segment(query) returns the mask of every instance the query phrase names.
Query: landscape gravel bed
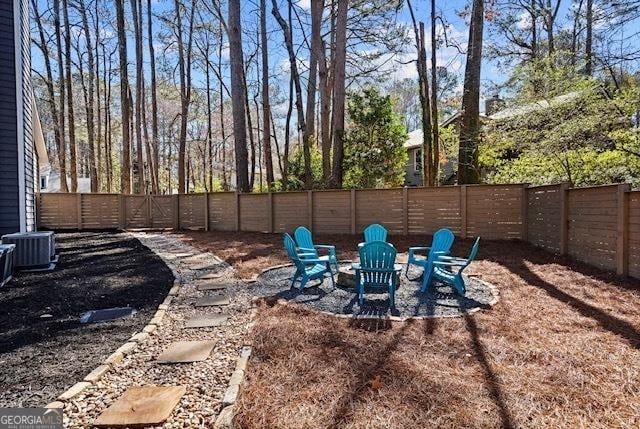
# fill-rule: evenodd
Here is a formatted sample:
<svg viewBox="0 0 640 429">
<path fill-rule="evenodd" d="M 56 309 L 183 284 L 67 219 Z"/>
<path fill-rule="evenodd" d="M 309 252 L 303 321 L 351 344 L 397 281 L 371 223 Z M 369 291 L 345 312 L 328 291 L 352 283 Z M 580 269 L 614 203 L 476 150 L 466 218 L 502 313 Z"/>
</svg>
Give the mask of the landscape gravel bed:
<svg viewBox="0 0 640 429">
<path fill-rule="evenodd" d="M 378 291 L 367 291 L 363 305 L 359 305 L 357 295 L 354 288 L 340 285 L 333 289 L 330 279 L 326 278 L 322 281 L 310 281 L 303 291 L 291 287 L 291 278 L 296 270 L 291 266 L 282 266 L 267 270 L 257 277 L 257 281 L 249 286 L 249 292 L 257 297 L 281 299 L 309 307 L 316 310 L 342 315 L 356 315 L 360 317 L 384 317 L 388 315 L 403 318 L 418 317 L 454 317 L 492 306 L 498 299 L 498 292 L 495 287 L 475 277 L 466 277 L 467 292 L 463 297 L 455 293 L 452 287 L 436 282 L 424 293 L 420 292 L 420 281 L 421 269 L 412 266 L 409 270 L 409 279 L 404 276 L 404 266 L 395 298 L 395 309 L 390 309 L 388 293 Z M 350 263 L 341 264 L 342 269 L 349 267 Z"/>
<path fill-rule="evenodd" d="M 184 385 L 187 391 L 163 428 L 212 427 L 222 407 L 222 399 L 245 342 L 250 312 L 250 296 L 232 278 L 232 269 L 210 254 L 203 254 L 202 260 L 216 266 L 210 270 L 227 274 L 218 279 L 227 285 L 226 294 L 230 300 L 230 306 L 196 309 L 193 305 L 198 298 L 211 293 L 198 291 L 195 279 L 206 271 L 189 269 L 193 261 L 186 262 L 175 254 L 199 254 L 200 252 L 176 238 L 150 233 L 135 233 L 136 237 L 144 244 L 158 253 L 178 276 L 182 284 L 168 306 L 162 321 L 145 342 L 140 343 L 136 350 L 96 383 L 65 404 L 65 427 L 74 428 L 90 427 L 97 416 L 116 400 L 129 386 L 160 385 Z M 181 364 L 161 364 L 156 362 L 157 356 L 175 341 L 215 340 L 216 344 L 210 357 L 204 361 Z M 222 313 L 229 315 L 226 324 L 218 327 L 191 329 L 184 329 L 185 321 L 196 315 Z"/>
</svg>

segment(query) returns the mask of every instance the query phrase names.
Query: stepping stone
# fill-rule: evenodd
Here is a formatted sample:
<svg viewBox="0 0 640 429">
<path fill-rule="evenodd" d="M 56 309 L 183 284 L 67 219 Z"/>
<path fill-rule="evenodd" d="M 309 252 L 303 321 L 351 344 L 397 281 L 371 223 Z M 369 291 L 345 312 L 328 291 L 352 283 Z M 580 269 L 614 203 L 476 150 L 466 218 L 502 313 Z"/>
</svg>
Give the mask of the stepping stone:
<svg viewBox="0 0 640 429">
<path fill-rule="evenodd" d="M 220 290 L 225 290 L 227 286 L 223 283 L 218 281 L 212 280 L 201 280 L 197 282 L 197 288 L 199 291 Z"/>
<path fill-rule="evenodd" d="M 101 414 L 93 423 L 96 427 L 135 427 L 160 426 L 167 420 L 187 390 L 184 386 L 136 386 L 128 388 L 121 397 Z"/>
<path fill-rule="evenodd" d="M 192 270 L 216 270 L 220 271 L 220 269 L 222 266 L 219 262 L 213 261 L 206 261 L 208 262 L 204 262 L 188 264 L 188 268 Z"/>
<path fill-rule="evenodd" d="M 196 316 L 188 320 L 185 324 L 185 328 L 196 328 L 215 327 L 223 325 L 227 321 L 228 317 L 227 315 L 205 315 L 203 316 Z"/>
<path fill-rule="evenodd" d="M 113 320 L 124 317 L 136 315 L 136 310 L 130 307 L 116 307 L 118 308 L 113 308 L 96 310 L 92 310 L 82 314 L 79 321 L 83 324 L 99 322 L 104 321 Z"/>
<path fill-rule="evenodd" d="M 174 257 L 179 258 L 186 258 L 194 255 L 192 254 L 194 253 L 182 252 L 168 252 L 171 253 Z"/>
<path fill-rule="evenodd" d="M 199 299 L 195 304 L 196 307 L 219 306 L 229 305 L 229 300 L 227 296 L 223 295 L 213 295 L 211 296 L 206 296 Z"/>
<path fill-rule="evenodd" d="M 186 363 L 207 360 L 217 341 L 180 341 L 172 344 L 164 351 L 160 355 L 157 360 L 160 363 Z"/>
<path fill-rule="evenodd" d="M 198 280 L 205 280 L 218 279 L 224 276 L 226 272 L 222 271 L 223 272 L 218 271 L 216 272 L 208 272 L 198 276 Z"/>
</svg>

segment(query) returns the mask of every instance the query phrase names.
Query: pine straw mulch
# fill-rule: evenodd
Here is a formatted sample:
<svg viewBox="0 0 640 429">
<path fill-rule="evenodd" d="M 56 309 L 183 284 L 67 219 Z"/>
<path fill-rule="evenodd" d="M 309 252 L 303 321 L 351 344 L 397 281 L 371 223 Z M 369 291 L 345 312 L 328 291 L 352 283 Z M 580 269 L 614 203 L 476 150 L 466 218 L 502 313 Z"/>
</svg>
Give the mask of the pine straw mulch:
<svg viewBox="0 0 640 429">
<path fill-rule="evenodd" d="M 640 426 L 640 284 L 636 280 L 622 281 L 611 274 L 554 256 L 523 243 L 483 242 L 478 260 L 468 270 L 499 287 L 502 299 L 493 309 L 457 319 L 433 319 L 404 323 L 342 320 L 289 306 L 262 304 L 253 333 L 254 351 L 237 409 L 236 423 L 242 428 L 301 428 L 532 427 L 572 427 L 607 428 Z M 280 236 L 253 234 L 187 233 L 188 238 L 202 240 L 210 250 L 233 263 L 244 275 L 278 259 L 269 249 L 278 252 Z M 398 248 L 427 241 L 414 238 L 392 240 Z M 344 250 L 361 238 L 344 236 L 336 244 Z M 469 240 L 457 245 L 455 253 L 467 253 Z"/>
</svg>

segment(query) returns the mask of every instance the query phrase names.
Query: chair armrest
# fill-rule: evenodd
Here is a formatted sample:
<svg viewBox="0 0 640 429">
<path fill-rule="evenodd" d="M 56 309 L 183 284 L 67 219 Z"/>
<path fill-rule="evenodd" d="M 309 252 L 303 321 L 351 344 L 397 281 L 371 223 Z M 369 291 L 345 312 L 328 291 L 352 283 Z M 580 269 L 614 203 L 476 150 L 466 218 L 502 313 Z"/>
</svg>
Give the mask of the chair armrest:
<svg viewBox="0 0 640 429">
<path fill-rule="evenodd" d="M 424 250 L 428 250 L 431 248 L 429 247 L 421 246 L 423 247 L 409 247 L 409 251 Z"/>
<path fill-rule="evenodd" d="M 315 248 L 297 247 L 296 246 L 296 250 L 304 252 L 314 252 L 316 251 Z"/>
<path fill-rule="evenodd" d="M 458 257 L 452 256 L 443 255 L 439 255 L 438 258 L 438 259 L 442 261 L 457 262 L 466 262 L 469 261 L 465 258 Z"/>
<path fill-rule="evenodd" d="M 315 252 L 303 252 L 301 253 L 297 253 L 297 256 L 301 259 L 303 259 L 308 260 L 305 258 L 312 257 L 314 258 L 317 257 L 317 253 Z"/>
<path fill-rule="evenodd" d="M 315 245 L 315 248 L 331 250 L 335 250 L 335 246 L 333 245 Z"/>
<path fill-rule="evenodd" d="M 317 264 L 322 264 L 324 265 L 328 263 L 328 260 L 324 259 L 326 260 L 314 258 L 312 259 L 300 259 L 300 263 L 301 262 L 306 265 Z"/>
<path fill-rule="evenodd" d="M 458 266 L 463 267 L 467 265 L 469 261 L 463 260 L 459 261 L 446 262 L 442 261 L 435 261 L 434 260 L 433 265 L 440 266 L 451 266 L 453 267 Z"/>
</svg>

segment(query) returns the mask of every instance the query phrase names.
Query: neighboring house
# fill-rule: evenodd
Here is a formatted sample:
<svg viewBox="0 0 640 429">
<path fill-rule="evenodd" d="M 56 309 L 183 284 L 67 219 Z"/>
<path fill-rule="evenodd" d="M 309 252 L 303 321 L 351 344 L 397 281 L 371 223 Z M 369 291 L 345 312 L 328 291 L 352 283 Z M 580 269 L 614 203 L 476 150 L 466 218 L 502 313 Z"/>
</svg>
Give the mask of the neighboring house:
<svg viewBox="0 0 640 429">
<path fill-rule="evenodd" d="M 34 128 L 32 124 L 33 107 L 32 90 L 30 80 L 30 39 L 29 0 L 2 0 L 0 4 L 0 187 L 0 234 L 30 231 L 36 229 L 35 194 L 37 176 L 36 161 L 37 155 L 34 143 Z"/>
<path fill-rule="evenodd" d="M 421 128 L 408 133 L 408 140 L 403 144 L 408 153 L 408 160 L 406 168 L 405 182 L 405 186 L 413 187 L 418 186 L 422 186 L 422 172 L 423 168 L 422 157 L 423 133 Z M 447 160 L 440 165 L 441 173 L 444 177 L 443 184 L 450 184 L 455 177 L 455 164 L 452 160 Z"/>
</svg>

